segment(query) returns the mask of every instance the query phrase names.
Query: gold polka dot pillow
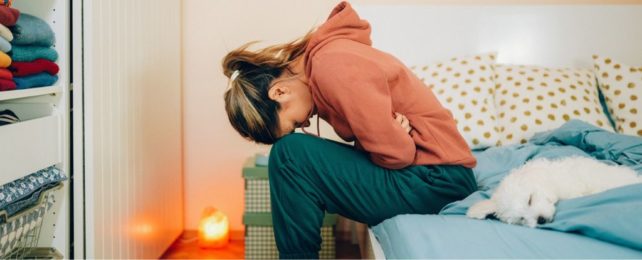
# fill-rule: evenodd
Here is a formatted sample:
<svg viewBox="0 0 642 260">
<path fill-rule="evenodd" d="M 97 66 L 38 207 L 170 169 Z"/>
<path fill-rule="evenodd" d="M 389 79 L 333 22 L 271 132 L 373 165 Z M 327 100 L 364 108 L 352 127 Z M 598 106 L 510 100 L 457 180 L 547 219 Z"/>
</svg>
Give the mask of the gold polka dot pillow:
<svg viewBox="0 0 642 260">
<path fill-rule="evenodd" d="M 597 76 L 599 86 L 605 98 L 608 109 L 614 120 L 617 131 L 624 134 L 642 136 L 642 67 L 634 67 L 623 64 L 607 57 L 601 57 L 593 55 L 594 65 Z"/>
<path fill-rule="evenodd" d="M 495 102 L 498 114 L 498 123 L 501 133 L 500 142 L 504 145 L 519 143 L 526 143 L 528 139 L 538 132 L 554 129 L 571 119 L 578 119 L 611 131 L 613 130 L 600 104 L 593 71 L 589 69 L 554 69 L 536 66 L 514 65 L 507 65 L 497 64 L 495 68 Z"/>
<path fill-rule="evenodd" d="M 456 122 L 459 131 L 467 142 L 471 149 L 481 149 L 497 145 L 499 135 L 496 123 L 496 113 L 493 103 L 493 69 L 496 53 L 488 53 L 482 55 L 453 58 L 446 62 L 441 62 L 423 66 L 411 66 L 413 71 L 434 93 L 443 106 L 451 111 Z"/>
</svg>

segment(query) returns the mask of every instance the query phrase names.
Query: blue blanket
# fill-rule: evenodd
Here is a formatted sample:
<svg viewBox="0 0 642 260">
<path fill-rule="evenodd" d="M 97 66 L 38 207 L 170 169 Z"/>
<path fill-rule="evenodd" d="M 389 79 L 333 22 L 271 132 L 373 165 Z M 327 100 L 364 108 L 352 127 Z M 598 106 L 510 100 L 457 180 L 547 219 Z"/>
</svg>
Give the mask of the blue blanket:
<svg viewBox="0 0 642 260">
<path fill-rule="evenodd" d="M 0 38 L 0 51 L 6 53 L 10 52 L 12 48 L 11 44 L 5 38 L 1 37 Z"/>
<path fill-rule="evenodd" d="M 526 161 L 537 158 L 556 158 L 574 155 L 591 157 L 612 164 L 626 165 L 642 174 L 642 138 L 611 133 L 578 120 L 572 120 L 552 131 L 536 134 L 528 144 L 489 149 L 475 154 L 478 160 L 478 164 L 474 171 L 480 190 L 463 200 L 449 204 L 439 213 L 443 215 L 465 215 L 468 207 L 480 200 L 489 198 L 495 188 L 511 169 L 523 165 Z M 540 226 L 539 228 L 580 234 L 589 237 L 642 251 L 642 184 L 631 185 L 584 197 L 561 201 L 557 204 L 557 211 L 553 222 Z"/>
<path fill-rule="evenodd" d="M 55 41 L 54 33 L 48 23 L 41 19 L 32 15 L 22 13 L 16 23 L 12 28 L 14 38 L 12 43 L 16 45 L 28 45 L 49 47 L 53 45 Z"/>
<path fill-rule="evenodd" d="M 21 77 L 14 77 L 14 80 L 18 89 L 25 89 L 38 87 L 49 86 L 54 85 L 58 79 L 58 75 L 51 75 L 45 71 L 41 73 L 35 74 L 27 76 Z"/>
<path fill-rule="evenodd" d="M 408 214 L 391 218 L 372 228 L 387 258 L 394 259 L 494 259 L 642 259 L 642 251 L 640 251 L 576 234 L 507 224 L 497 221 L 482 221 L 459 215 L 430 215 Z"/>
</svg>

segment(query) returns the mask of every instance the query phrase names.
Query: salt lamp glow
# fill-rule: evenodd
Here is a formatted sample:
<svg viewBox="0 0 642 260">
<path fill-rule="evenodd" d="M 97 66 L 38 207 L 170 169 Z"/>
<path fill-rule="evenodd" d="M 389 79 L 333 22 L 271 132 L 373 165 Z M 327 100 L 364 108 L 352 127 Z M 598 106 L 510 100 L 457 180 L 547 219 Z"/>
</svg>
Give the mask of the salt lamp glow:
<svg viewBox="0 0 642 260">
<path fill-rule="evenodd" d="M 229 222 L 227 216 L 220 211 L 212 207 L 208 207 L 204 209 L 199 225 L 198 234 L 199 246 L 203 248 L 218 248 L 226 246 L 229 241 Z"/>
</svg>

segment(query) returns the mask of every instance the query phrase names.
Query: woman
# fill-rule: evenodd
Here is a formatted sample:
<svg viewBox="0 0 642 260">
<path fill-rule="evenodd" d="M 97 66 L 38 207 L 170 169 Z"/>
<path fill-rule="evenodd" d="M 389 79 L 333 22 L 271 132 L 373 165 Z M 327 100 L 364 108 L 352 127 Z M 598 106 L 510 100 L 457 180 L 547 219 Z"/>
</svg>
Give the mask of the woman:
<svg viewBox="0 0 642 260">
<path fill-rule="evenodd" d="M 388 218 L 404 213 L 433 214 L 449 203 L 464 198 L 477 189 L 471 169 L 477 163 L 459 132 L 452 116 L 438 101 L 431 91 L 397 59 L 371 47 L 370 26 L 367 21 L 361 19 L 348 3 L 343 2 L 336 6 L 325 23 L 298 41 L 266 48 L 255 52 L 246 50 L 247 45 L 229 53 L 223 60 L 224 74 L 230 78 L 229 89 L 225 94 L 226 108 L 231 124 L 245 138 L 264 144 L 273 144 L 269 162 L 269 172 L 273 221 L 276 241 L 281 258 L 317 258 L 321 242 L 320 229 L 325 211 L 338 214 L 369 225 L 375 225 Z M 355 148 L 309 135 L 292 133 L 296 128 L 309 126 L 309 119 L 314 113 L 328 122 L 342 139 L 355 142 Z"/>
</svg>

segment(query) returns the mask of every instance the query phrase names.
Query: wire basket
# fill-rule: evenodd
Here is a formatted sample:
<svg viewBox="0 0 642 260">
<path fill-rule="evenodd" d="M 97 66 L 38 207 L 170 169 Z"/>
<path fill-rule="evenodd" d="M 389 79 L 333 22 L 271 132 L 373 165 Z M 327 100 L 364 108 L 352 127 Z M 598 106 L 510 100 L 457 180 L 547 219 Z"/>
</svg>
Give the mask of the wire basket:
<svg viewBox="0 0 642 260">
<path fill-rule="evenodd" d="M 0 259 L 26 259 L 38 245 L 43 222 L 49 211 L 55 203 L 54 192 L 62 187 L 62 183 L 51 188 L 46 190 L 41 193 L 37 202 L 32 206 L 19 212 L 12 216 L 8 216 L 7 211 L 0 211 L 0 220 L 7 220 L 0 224 Z"/>
</svg>

